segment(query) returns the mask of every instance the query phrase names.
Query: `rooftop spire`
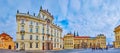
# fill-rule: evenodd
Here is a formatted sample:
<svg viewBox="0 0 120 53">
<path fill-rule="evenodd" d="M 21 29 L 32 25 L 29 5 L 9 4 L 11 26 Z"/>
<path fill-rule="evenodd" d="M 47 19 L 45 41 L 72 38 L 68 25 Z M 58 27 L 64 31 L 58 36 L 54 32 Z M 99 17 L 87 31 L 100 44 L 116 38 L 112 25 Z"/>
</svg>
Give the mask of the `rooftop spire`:
<svg viewBox="0 0 120 53">
<path fill-rule="evenodd" d="M 76 35 L 74 30 L 74 32 L 74 38 Z"/>
<path fill-rule="evenodd" d="M 26 13 L 29 14 L 29 11 Z"/>
<path fill-rule="evenodd" d="M 77 31 L 77 36 L 79 36 L 78 32 Z"/>
<path fill-rule="evenodd" d="M 40 10 L 42 10 L 42 6 L 40 6 Z"/>
</svg>

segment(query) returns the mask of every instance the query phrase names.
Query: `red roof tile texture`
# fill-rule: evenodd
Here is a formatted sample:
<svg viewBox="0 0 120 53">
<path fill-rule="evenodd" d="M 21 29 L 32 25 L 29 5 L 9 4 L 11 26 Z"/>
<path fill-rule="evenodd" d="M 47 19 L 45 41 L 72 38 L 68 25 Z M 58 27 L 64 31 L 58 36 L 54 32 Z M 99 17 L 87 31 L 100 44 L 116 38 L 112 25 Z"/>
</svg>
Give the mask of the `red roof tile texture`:
<svg viewBox="0 0 120 53">
<path fill-rule="evenodd" d="M 8 36 L 13 39 L 11 36 L 6 33 L 2 32 L 4 33 L 0 34 L 0 36 L 4 37 Z"/>
</svg>

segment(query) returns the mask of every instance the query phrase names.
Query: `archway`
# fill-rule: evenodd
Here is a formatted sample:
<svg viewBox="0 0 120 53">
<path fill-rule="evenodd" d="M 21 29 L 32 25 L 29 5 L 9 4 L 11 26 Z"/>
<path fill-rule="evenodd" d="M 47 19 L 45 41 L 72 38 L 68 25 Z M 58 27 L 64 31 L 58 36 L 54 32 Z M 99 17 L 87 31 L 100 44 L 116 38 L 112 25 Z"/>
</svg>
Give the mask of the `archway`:
<svg viewBox="0 0 120 53">
<path fill-rule="evenodd" d="M 8 49 L 11 49 L 11 45 L 10 46 L 9 44 Z"/>
</svg>

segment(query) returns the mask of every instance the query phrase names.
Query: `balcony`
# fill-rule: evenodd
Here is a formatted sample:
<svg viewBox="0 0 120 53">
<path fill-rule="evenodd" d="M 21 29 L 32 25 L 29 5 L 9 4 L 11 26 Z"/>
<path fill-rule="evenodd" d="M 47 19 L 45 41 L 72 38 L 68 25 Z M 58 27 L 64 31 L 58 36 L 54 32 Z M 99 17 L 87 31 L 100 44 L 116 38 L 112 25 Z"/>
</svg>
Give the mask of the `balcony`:
<svg viewBox="0 0 120 53">
<path fill-rule="evenodd" d="M 25 23 L 21 23 L 21 25 L 25 25 Z"/>
<path fill-rule="evenodd" d="M 50 38 L 50 34 L 46 34 L 48 38 L 49 36 Z"/>
<path fill-rule="evenodd" d="M 25 34 L 25 32 L 26 31 L 22 30 L 21 29 L 20 34 Z"/>
</svg>

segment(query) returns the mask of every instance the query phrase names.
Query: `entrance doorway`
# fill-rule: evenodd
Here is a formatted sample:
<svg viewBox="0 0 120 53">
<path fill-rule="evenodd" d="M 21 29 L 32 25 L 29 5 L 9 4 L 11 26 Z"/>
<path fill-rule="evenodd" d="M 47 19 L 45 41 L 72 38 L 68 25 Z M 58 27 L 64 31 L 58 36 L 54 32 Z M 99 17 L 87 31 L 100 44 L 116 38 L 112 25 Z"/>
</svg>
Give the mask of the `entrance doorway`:
<svg viewBox="0 0 120 53">
<path fill-rule="evenodd" d="M 9 44 L 8 49 L 11 49 L 11 45 L 10 46 Z"/>
</svg>

